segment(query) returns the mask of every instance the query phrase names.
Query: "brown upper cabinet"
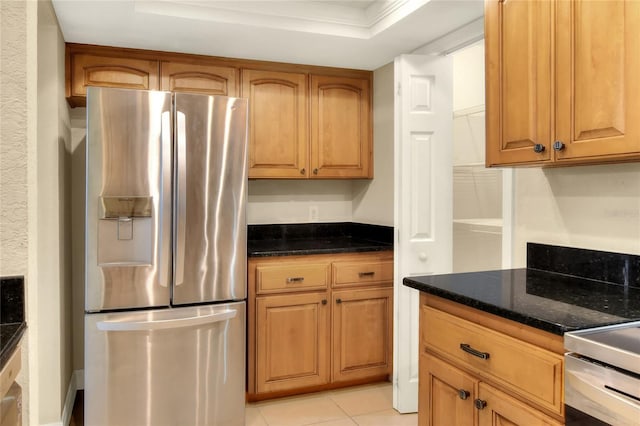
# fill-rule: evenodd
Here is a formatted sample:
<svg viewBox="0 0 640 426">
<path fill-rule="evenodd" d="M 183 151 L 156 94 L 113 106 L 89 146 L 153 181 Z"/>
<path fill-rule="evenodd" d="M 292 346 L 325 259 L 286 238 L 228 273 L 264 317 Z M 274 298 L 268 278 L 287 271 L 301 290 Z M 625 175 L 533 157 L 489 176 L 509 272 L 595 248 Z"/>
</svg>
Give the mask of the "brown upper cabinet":
<svg viewBox="0 0 640 426">
<path fill-rule="evenodd" d="M 372 146 L 371 123 L 370 80 L 329 76 L 311 75 L 311 177 L 326 178 L 372 178 Z"/>
<path fill-rule="evenodd" d="M 308 86 L 306 74 L 244 69 L 242 73 L 242 96 L 249 99 L 250 110 L 249 115 L 249 178 L 305 178 L 309 176 L 308 163 Z"/>
<path fill-rule="evenodd" d="M 249 136 L 250 155 L 249 178 L 372 178 L 371 158 L 370 80 L 335 76 L 310 75 L 310 94 L 307 74 L 245 69 L 242 73 L 242 96 L 248 98 L 250 107 Z"/>
<path fill-rule="evenodd" d="M 584 0 L 562 1 L 517 1 L 487 0 L 485 4 L 485 25 L 487 123 L 486 166 L 514 165 L 545 165 L 552 166 L 640 160 L 640 83 L 637 77 L 640 72 L 640 2 L 633 0 L 598 2 Z"/>
<path fill-rule="evenodd" d="M 86 102 L 86 86 L 114 87 L 119 88 L 149 90 L 159 90 L 159 61 L 155 60 L 110 56 L 95 55 L 83 53 L 67 54 L 67 99 L 72 107 L 85 106 Z"/>
<path fill-rule="evenodd" d="M 368 71 L 204 56 L 76 44 L 67 44 L 66 54 L 67 78 L 67 100 L 72 107 L 86 105 L 86 85 L 96 86 L 197 93 L 245 97 L 249 99 L 249 178 L 292 179 L 348 179 L 373 177 L 372 111 L 372 73 Z"/>
<path fill-rule="evenodd" d="M 167 91 L 180 92 L 201 93 L 211 95 L 236 96 L 238 95 L 237 85 L 239 72 L 236 68 L 232 67 L 203 64 L 186 63 L 169 61 L 162 61 L 160 64 L 160 90 Z"/>
</svg>

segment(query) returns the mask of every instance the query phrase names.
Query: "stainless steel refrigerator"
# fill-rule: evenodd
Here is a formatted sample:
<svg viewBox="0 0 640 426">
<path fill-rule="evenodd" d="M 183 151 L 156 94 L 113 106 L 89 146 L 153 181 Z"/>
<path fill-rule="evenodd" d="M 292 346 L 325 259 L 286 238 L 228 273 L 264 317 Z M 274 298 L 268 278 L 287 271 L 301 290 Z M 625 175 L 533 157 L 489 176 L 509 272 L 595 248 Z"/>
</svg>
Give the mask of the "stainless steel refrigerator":
<svg viewBox="0 0 640 426">
<path fill-rule="evenodd" d="M 246 263 L 247 103 L 244 99 L 202 95 L 89 87 L 87 93 L 85 364 L 85 425 L 136 425 L 244 425 Z"/>
</svg>

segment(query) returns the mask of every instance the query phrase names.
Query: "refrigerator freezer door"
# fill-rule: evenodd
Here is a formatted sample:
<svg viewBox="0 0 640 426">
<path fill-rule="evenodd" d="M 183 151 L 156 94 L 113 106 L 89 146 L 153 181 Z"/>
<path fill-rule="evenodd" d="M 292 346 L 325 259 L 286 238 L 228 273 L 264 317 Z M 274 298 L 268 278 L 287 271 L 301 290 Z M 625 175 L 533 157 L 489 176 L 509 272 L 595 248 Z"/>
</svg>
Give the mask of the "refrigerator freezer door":
<svg viewBox="0 0 640 426">
<path fill-rule="evenodd" d="M 245 301 L 227 304 L 158 310 L 85 315 L 86 338 L 85 347 L 85 424 L 95 426 L 107 425 L 132 426 L 197 425 L 244 426 L 245 382 Z"/>
<path fill-rule="evenodd" d="M 86 291 L 85 310 L 90 311 L 143 307 L 168 306 L 170 302 L 171 256 L 171 189 L 172 138 L 171 123 L 171 93 L 89 87 L 87 91 L 86 237 L 85 280 Z"/>
<path fill-rule="evenodd" d="M 177 305 L 215 301 L 246 299 L 246 243 L 247 131 L 247 103 L 245 99 L 175 93 L 175 150 L 176 161 L 175 184 L 175 239 L 173 304 Z"/>
</svg>

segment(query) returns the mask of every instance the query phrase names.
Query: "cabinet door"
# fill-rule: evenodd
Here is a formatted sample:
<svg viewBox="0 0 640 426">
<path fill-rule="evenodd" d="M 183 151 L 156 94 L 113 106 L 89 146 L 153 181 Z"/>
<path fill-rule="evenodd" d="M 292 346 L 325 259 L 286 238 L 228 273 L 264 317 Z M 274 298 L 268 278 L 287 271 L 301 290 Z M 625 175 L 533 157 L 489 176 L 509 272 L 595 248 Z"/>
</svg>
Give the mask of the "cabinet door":
<svg viewBox="0 0 640 426">
<path fill-rule="evenodd" d="M 557 100 L 556 139 L 564 144 L 564 149 L 555 152 L 558 161 L 580 158 L 593 159 L 603 156 L 624 156 L 624 154 L 640 152 L 640 77 L 640 4 L 637 0 L 609 1 L 576 0 L 576 1 L 557 1 L 557 47 L 556 52 L 557 74 Z"/>
<path fill-rule="evenodd" d="M 160 86 L 161 90 L 179 92 L 199 93 L 211 95 L 237 96 L 237 85 L 239 72 L 236 68 L 230 67 L 173 62 L 164 61 L 160 63 Z"/>
<path fill-rule="evenodd" d="M 485 383 L 479 383 L 478 399 L 474 403 L 484 405 L 484 408 L 479 409 L 479 426 L 560 426 L 560 423 L 516 399 L 500 391 Z"/>
<path fill-rule="evenodd" d="M 543 163 L 551 160 L 552 124 L 552 57 L 552 16 L 553 2 L 546 0 L 520 1 L 487 0 L 485 4 L 485 45 L 486 89 L 486 166 L 525 163 Z"/>
<path fill-rule="evenodd" d="M 474 417 L 474 404 L 476 380 L 449 364 L 427 353 L 420 354 L 419 379 L 419 395 L 418 422 L 419 426 L 447 426 L 451 425 L 464 426 L 472 426 Z"/>
<path fill-rule="evenodd" d="M 293 295 L 260 297 L 256 299 L 256 364 L 257 374 L 256 387 L 258 393 L 292 389 L 306 386 L 321 385 L 329 382 L 329 307 L 326 293 L 310 293 Z"/>
<path fill-rule="evenodd" d="M 307 78 L 305 74 L 265 71 L 245 69 L 242 73 L 242 96 L 249 99 L 250 116 L 249 121 L 249 178 L 306 178 L 308 174 L 307 160 L 308 156 L 308 130 L 307 111 L 308 97 Z"/>
<path fill-rule="evenodd" d="M 74 106 L 84 106 L 86 99 L 76 99 L 79 98 L 86 98 L 86 86 L 92 86 L 150 90 L 158 90 L 159 86 L 158 78 L 159 64 L 157 60 L 150 60 L 114 57 L 76 53 L 71 55 L 69 64 L 71 73 L 70 94 Z"/>
<path fill-rule="evenodd" d="M 372 141 L 370 121 L 371 112 L 370 91 L 370 80 L 314 75 L 311 79 L 311 158 L 312 178 L 372 178 Z"/>
<path fill-rule="evenodd" d="M 378 288 L 376 289 L 335 291 L 332 296 L 333 362 L 333 370 L 332 381 L 335 382 L 390 374 L 392 366 L 392 348 L 393 288 Z"/>
</svg>

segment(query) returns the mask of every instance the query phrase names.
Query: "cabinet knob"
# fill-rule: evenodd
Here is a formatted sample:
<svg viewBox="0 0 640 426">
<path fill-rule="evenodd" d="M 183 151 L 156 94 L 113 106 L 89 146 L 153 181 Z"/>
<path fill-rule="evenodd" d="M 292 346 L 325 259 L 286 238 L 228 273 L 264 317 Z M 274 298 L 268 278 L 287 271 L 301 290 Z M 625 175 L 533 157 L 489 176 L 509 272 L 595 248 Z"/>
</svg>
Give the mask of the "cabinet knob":
<svg viewBox="0 0 640 426">
<path fill-rule="evenodd" d="M 480 410 L 484 409 L 487 405 L 487 402 L 483 400 L 479 399 L 475 399 L 474 402 L 475 407 Z"/>
<path fill-rule="evenodd" d="M 539 153 L 543 153 L 541 152 L 545 151 L 545 146 L 542 144 L 535 144 L 533 148 L 534 152 Z"/>
<path fill-rule="evenodd" d="M 470 396 L 470 392 L 463 389 L 459 389 L 458 392 L 459 398 L 463 400 L 465 400 Z"/>
<path fill-rule="evenodd" d="M 306 173 L 306 169 L 304 168 L 303 167 L 300 171 L 300 174 L 303 175 Z"/>
<path fill-rule="evenodd" d="M 326 305 L 327 304 L 327 300 L 325 299 L 324 299 L 321 301 L 322 305 Z"/>
<path fill-rule="evenodd" d="M 337 300 L 336 298 L 336 303 L 338 304 L 342 303 L 342 301 L 339 297 Z"/>
<path fill-rule="evenodd" d="M 313 169 L 313 174 L 316 175 L 318 174 L 318 169 L 316 168 Z"/>
<path fill-rule="evenodd" d="M 557 140 L 558 141 L 555 141 L 553 145 L 553 149 L 556 151 L 561 151 L 565 148 L 565 144 L 561 141 Z"/>
</svg>

